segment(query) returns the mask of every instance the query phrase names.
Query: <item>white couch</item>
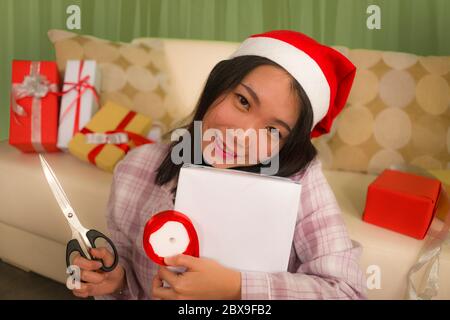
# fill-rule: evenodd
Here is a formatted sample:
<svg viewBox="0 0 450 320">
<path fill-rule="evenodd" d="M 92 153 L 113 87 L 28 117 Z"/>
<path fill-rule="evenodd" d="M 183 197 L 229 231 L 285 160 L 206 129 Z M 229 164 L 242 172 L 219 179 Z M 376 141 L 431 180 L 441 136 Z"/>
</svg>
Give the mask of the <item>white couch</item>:
<svg viewBox="0 0 450 320">
<path fill-rule="evenodd" d="M 11 147 L 5 141 L 0 144 L 0 259 L 26 270 L 35 272 L 63 283 L 66 281 L 65 266 L 65 246 L 70 236 L 70 229 L 61 213 L 45 180 L 36 154 L 24 154 Z M 365 223 L 361 219 L 366 197 L 367 186 L 377 177 L 373 175 L 323 170 L 338 200 L 352 239 L 361 243 L 364 249 L 361 266 L 365 272 L 369 266 L 378 266 L 381 273 L 381 288 L 368 290 L 369 299 L 404 299 L 407 280 L 406 275 L 410 267 L 416 260 L 424 242 Z M 228 56 L 237 47 L 237 43 L 190 40 L 162 39 L 167 58 L 171 83 L 171 95 L 181 110 L 187 115 L 192 109 L 209 72 L 216 62 Z M 79 160 L 68 154 L 58 153 L 45 155 L 54 169 L 67 193 L 82 223 L 89 228 L 94 228 L 107 233 L 104 216 L 112 175 Z M 437 298 L 450 299 L 450 251 L 448 246 L 441 255 L 440 291 Z M 433 221 L 432 229 L 438 228 L 440 221 Z M 137 38 L 137 42 L 147 40 Z"/>
</svg>

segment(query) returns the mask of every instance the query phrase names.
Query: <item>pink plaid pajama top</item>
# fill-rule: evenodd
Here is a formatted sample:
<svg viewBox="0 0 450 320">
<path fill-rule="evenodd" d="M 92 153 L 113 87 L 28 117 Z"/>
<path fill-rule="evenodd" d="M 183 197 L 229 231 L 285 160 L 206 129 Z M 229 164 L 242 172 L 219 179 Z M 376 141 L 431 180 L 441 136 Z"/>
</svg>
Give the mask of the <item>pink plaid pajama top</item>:
<svg viewBox="0 0 450 320">
<path fill-rule="evenodd" d="M 320 161 L 316 157 L 302 174 L 295 174 L 289 178 L 302 183 L 302 192 L 289 263 L 288 272 L 269 273 L 241 271 L 241 299 L 366 299 L 365 277 L 358 263 L 362 248 L 350 239 L 334 194 L 322 172 Z M 121 263 L 126 273 L 126 287 L 121 295 L 115 294 L 95 298 L 100 299 L 151 299 L 152 280 L 159 267 L 146 256 L 142 244 L 144 226 L 151 215 L 161 211 L 173 209 L 173 196 L 170 190 L 176 184 L 175 179 L 164 186 L 154 184 L 156 171 L 168 150 L 168 144 L 156 143 L 142 146 L 132 150 L 115 168 L 112 186 L 107 208 L 107 223 L 110 237 L 117 247 Z"/>
</svg>

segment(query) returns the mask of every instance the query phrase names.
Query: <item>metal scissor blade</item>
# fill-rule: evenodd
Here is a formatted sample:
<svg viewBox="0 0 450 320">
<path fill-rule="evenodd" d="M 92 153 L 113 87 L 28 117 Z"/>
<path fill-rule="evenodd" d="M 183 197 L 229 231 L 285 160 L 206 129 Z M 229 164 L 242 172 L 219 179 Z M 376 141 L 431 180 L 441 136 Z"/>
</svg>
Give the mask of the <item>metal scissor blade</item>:
<svg viewBox="0 0 450 320">
<path fill-rule="evenodd" d="M 43 170 L 47 181 L 61 209 L 67 218 L 68 213 L 73 213 L 73 209 L 69 202 L 68 198 L 60 184 L 56 176 L 50 166 L 46 160 L 43 155 L 39 154 L 40 159 Z"/>
</svg>

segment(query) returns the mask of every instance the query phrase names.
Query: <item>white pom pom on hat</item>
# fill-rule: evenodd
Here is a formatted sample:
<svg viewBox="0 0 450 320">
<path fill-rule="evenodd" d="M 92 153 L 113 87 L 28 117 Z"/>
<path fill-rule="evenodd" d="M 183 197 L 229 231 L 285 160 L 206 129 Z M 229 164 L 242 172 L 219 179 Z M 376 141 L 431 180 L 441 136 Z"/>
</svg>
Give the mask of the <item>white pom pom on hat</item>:
<svg viewBox="0 0 450 320">
<path fill-rule="evenodd" d="M 253 55 L 265 57 L 280 65 L 296 79 L 305 91 L 310 101 L 314 115 L 311 133 L 311 138 L 330 132 L 333 121 L 342 110 L 346 102 L 352 86 L 356 71 L 356 67 L 344 56 L 335 49 L 321 44 L 315 40 L 299 32 L 291 30 L 276 30 L 253 35 L 243 41 L 239 47 L 229 58 L 247 55 Z"/>
</svg>

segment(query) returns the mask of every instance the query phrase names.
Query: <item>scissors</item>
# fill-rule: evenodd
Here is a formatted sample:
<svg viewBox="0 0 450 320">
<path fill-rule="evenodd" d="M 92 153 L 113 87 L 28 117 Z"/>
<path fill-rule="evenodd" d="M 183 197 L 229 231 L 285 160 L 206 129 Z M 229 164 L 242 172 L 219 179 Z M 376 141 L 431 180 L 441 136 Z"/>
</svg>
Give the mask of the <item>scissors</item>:
<svg viewBox="0 0 450 320">
<path fill-rule="evenodd" d="M 68 222 L 72 232 L 72 238 L 68 243 L 66 249 L 66 263 L 68 268 L 71 265 L 70 260 L 71 253 L 78 252 L 83 257 L 87 259 L 100 261 L 102 260 L 93 258 L 89 253 L 89 249 L 96 248 L 95 241 L 100 238 L 106 240 L 113 250 L 114 254 L 114 261 L 112 265 L 108 267 L 102 262 L 103 266 L 99 269 L 108 273 L 116 268 L 118 261 L 118 256 L 116 248 L 111 240 L 106 236 L 97 230 L 84 228 L 79 221 L 78 218 L 56 176 L 44 156 L 40 154 L 39 156 L 44 173 L 48 183 L 64 215 Z"/>
</svg>

